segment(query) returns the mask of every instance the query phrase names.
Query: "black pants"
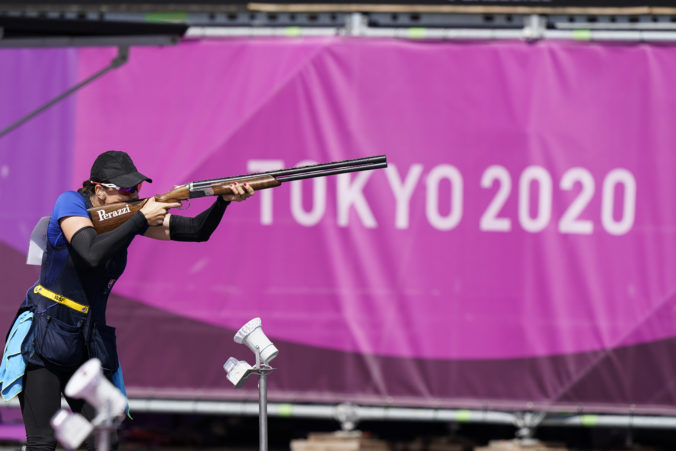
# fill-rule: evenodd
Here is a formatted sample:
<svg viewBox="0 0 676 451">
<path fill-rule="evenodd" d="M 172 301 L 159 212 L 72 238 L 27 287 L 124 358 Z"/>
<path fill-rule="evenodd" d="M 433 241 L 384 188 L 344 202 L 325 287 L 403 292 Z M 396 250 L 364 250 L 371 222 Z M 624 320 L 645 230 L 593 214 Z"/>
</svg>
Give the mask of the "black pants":
<svg viewBox="0 0 676 451">
<path fill-rule="evenodd" d="M 27 438 L 27 451 L 40 450 L 55 450 L 57 443 L 50 421 L 52 417 L 61 407 L 61 395 L 72 373 L 64 373 L 45 368 L 28 365 L 23 381 L 23 390 L 19 397 Z M 72 411 L 80 414 L 90 421 L 96 416 L 95 409 L 83 400 L 65 397 Z M 87 450 L 95 451 L 94 433 L 86 441 Z M 111 439 L 111 449 L 117 449 L 117 434 L 113 431 Z"/>
</svg>

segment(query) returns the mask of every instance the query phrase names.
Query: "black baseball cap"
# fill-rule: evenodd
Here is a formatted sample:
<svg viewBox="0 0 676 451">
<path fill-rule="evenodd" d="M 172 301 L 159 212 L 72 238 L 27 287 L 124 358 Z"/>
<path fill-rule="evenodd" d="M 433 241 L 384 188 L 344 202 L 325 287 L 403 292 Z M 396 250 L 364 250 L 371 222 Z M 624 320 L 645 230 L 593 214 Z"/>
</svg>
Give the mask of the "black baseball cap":
<svg viewBox="0 0 676 451">
<path fill-rule="evenodd" d="M 135 186 L 144 181 L 152 182 L 152 180 L 138 171 L 130 157 L 126 152 L 114 150 L 109 150 L 99 155 L 93 163 L 90 174 L 90 179 L 92 182 L 111 183 L 123 188 L 129 188 Z"/>
</svg>

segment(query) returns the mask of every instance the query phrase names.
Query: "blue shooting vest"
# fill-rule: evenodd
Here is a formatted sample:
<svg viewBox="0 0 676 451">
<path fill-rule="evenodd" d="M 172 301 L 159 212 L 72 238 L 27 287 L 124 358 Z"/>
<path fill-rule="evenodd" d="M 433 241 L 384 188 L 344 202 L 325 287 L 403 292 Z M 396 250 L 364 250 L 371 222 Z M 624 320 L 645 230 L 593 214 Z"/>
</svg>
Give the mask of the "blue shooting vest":
<svg viewBox="0 0 676 451">
<path fill-rule="evenodd" d="M 26 361 L 39 366 L 53 365 L 66 371 L 74 370 L 91 357 L 99 358 L 106 373 L 111 376 L 118 368 L 114 328 L 106 326 L 105 313 L 108 297 L 115 282 L 123 272 L 126 265 L 127 251 L 125 247 L 98 267 L 91 267 L 73 250 L 62 235 L 59 226 L 57 239 L 47 239 L 46 249 L 43 255 L 39 281 L 28 292 L 22 308 L 34 311 L 33 329 L 21 349 Z M 87 195 L 69 191 L 60 196 L 52 213 L 49 228 L 56 230 L 60 218 L 74 214 L 61 212 L 81 212 L 86 215 L 86 209 L 92 207 Z M 88 309 L 87 313 L 72 307 L 75 303 Z M 57 302 L 63 299 L 70 302 Z"/>
</svg>

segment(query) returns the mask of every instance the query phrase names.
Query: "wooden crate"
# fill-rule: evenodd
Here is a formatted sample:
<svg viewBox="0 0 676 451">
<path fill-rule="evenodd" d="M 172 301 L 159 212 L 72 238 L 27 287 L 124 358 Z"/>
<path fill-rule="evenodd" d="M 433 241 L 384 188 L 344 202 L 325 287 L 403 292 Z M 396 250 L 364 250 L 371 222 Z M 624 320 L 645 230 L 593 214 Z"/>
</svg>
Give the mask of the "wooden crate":
<svg viewBox="0 0 676 451">
<path fill-rule="evenodd" d="M 291 451 L 355 451 L 359 450 L 378 451 L 387 451 L 388 447 L 386 442 L 366 435 L 359 431 L 351 431 L 347 432 L 341 431 L 331 433 L 310 433 L 307 439 L 300 439 L 292 440 L 290 444 Z"/>
<path fill-rule="evenodd" d="M 475 448 L 469 444 L 462 443 L 456 440 L 453 440 L 447 437 L 420 437 L 408 442 L 396 442 L 391 445 L 391 451 L 467 451 L 472 450 Z"/>
<path fill-rule="evenodd" d="M 567 451 L 567 449 L 564 445 L 556 443 L 546 443 L 535 440 L 522 441 L 520 440 L 497 440 L 489 442 L 488 446 L 482 447 L 476 447 L 474 451 Z"/>
</svg>

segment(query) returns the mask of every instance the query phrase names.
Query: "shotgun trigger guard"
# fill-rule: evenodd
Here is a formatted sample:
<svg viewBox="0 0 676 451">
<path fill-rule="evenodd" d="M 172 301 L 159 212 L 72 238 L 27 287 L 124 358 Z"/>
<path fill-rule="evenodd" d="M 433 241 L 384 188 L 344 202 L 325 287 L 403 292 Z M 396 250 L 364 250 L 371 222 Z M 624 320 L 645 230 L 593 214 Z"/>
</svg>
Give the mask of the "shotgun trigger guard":
<svg viewBox="0 0 676 451">
<path fill-rule="evenodd" d="M 186 199 L 181 201 L 181 207 L 178 208 L 178 210 L 185 210 L 189 208 L 190 204 L 190 199 Z"/>
</svg>

